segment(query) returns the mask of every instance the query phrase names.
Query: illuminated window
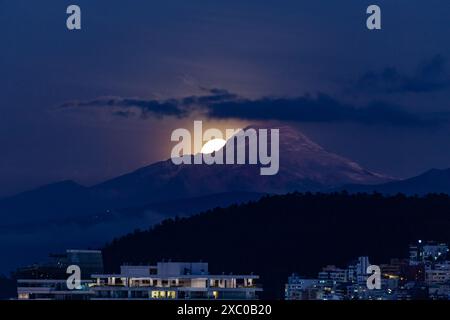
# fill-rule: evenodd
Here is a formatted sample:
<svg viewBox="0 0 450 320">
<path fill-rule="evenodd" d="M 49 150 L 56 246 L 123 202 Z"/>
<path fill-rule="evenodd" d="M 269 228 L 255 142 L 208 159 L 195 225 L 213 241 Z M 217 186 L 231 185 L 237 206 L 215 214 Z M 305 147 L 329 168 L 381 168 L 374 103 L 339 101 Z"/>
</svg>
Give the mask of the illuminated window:
<svg viewBox="0 0 450 320">
<path fill-rule="evenodd" d="M 175 299 L 176 297 L 176 292 L 174 291 L 152 291 L 151 294 L 151 298 L 154 299 Z"/>
<path fill-rule="evenodd" d="M 18 299 L 29 299 L 29 294 L 27 293 L 22 293 L 18 294 Z"/>
</svg>

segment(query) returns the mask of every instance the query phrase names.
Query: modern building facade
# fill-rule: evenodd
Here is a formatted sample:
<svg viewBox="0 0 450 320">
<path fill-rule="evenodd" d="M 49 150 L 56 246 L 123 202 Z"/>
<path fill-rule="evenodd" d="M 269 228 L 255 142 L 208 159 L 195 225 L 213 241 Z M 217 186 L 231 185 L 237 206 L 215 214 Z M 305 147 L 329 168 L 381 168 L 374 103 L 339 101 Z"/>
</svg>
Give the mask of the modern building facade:
<svg viewBox="0 0 450 320">
<path fill-rule="evenodd" d="M 89 280 L 81 280 L 81 288 L 76 290 L 70 290 L 68 289 L 66 280 L 46 279 L 17 279 L 17 298 L 20 300 L 89 300 L 95 296 L 95 292 L 91 290 L 93 281 Z"/>
<path fill-rule="evenodd" d="M 152 300 L 193 299 L 258 299 L 258 293 L 263 290 L 256 282 L 260 277 L 252 274 L 246 275 L 211 275 L 208 270 L 208 263 L 198 262 L 160 262 L 153 266 L 137 266 L 125 265 L 120 267 L 120 274 L 104 274 L 100 251 L 68 250 L 65 255 L 58 255 L 56 260 L 49 264 L 41 265 L 41 269 L 37 266 L 23 268 L 17 281 L 18 285 L 17 293 L 20 300 L 30 299 L 39 300 Z M 68 265 L 78 265 L 82 271 L 82 278 L 79 288 L 68 290 L 67 279 L 70 275 L 65 272 Z M 92 272 L 89 276 L 87 272 Z"/>
<path fill-rule="evenodd" d="M 95 274 L 91 276 L 96 280 L 92 288 L 95 293 L 95 299 L 258 299 L 257 293 L 262 290 L 256 283 L 258 275 L 211 275 L 208 271 L 208 264 L 200 262 L 196 263 L 174 262 L 161 262 L 154 266 L 122 266 L 120 274 Z"/>
</svg>

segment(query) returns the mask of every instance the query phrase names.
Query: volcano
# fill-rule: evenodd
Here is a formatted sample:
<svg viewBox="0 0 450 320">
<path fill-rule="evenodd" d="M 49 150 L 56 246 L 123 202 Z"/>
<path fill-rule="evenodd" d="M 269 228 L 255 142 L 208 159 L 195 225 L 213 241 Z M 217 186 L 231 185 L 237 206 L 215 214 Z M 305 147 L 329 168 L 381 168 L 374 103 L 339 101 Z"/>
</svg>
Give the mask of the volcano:
<svg viewBox="0 0 450 320">
<path fill-rule="evenodd" d="M 184 216 L 217 207 L 226 207 L 233 204 L 259 200 L 263 194 L 280 194 L 292 191 L 325 191 L 331 188 L 347 185 L 375 184 L 389 181 L 388 177 L 375 173 L 363 168 L 353 161 L 327 151 L 294 128 L 284 126 L 279 128 L 279 169 L 276 175 L 267 176 L 261 175 L 259 165 L 188 164 L 176 165 L 171 160 L 161 161 L 91 187 L 86 187 L 70 181 L 66 181 L 49 185 L 0 200 L 0 249 L 10 258 L 8 263 L 0 266 L 4 270 L 10 270 L 20 264 L 28 263 L 49 252 L 64 250 L 69 247 L 89 247 L 101 245 L 112 238 L 139 228 L 145 228 L 172 216 Z M 261 129 L 255 126 L 246 129 Z"/>
<path fill-rule="evenodd" d="M 279 169 L 278 174 L 271 176 L 260 175 L 260 165 L 248 164 L 184 164 L 176 165 L 170 160 L 159 162 L 130 173 L 105 182 L 91 188 L 91 192 L 97 197 L 120 206 L 143 204 L 155 201 L 195 197 L 226 192 L 250 192 L 279 194 L 294 191 L 320 191 L 348 184 L 376 184 L 391 181 L 389 177 L 365 169 L 355 162 L 333 153 L 327 151 L 299 131 L 289 126 L 276 127 L 279 131 Z M 254 129 L 257 133 L 261 127 L 251 126 L 243 130 Z"/>
<path fill-rule="evenodd" d="M 155 163 L 132 172 L 90 187 L 84 187 L 70 181 L 49 185 L 8 198 L 0 200 L 0 213 L 3 225 L 20 222 L 46 221 L 92 214 L 108 210 L 144 206 L 155 203 L 178 201 L 218 194 L 229 194 L 236 195 L 240 193 L 265 194 L 281 194 L 294 191 L 324 191 L 344 185 L 363 185 L 384 183 L 390 181 L 389 177 L 365 169 L 355 162 L 325 150 L 296 129 L 288 126 L 283 126 L 279 128 L 279 170 L 276 175 L 266 176 L 260 174 L 260 165 L 248 164 L 187 164 L 175 165 L 171 159 Z M 257 133 L 261 127 L 251 126 L 243 130 L 254 129 Z"/>
</svg>

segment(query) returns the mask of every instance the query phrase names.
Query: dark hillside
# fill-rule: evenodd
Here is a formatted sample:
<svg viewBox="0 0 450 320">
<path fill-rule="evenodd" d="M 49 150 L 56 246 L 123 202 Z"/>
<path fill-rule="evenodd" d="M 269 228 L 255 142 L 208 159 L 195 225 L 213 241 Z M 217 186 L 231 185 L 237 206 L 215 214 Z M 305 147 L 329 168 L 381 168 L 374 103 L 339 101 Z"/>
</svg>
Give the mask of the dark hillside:
<svg viewBox="0 0 450 320">
<path fill-rule="evenodd" d="M 283 296 L 283 286 L 289 274 L 295 272 L 305 275 L 314 275 L 326 264 L 345 264 L 360 255 L 368 255 L 373 263 L 387 262 L 390 257 L 407 257 L 409 243 L 421 239 L 450 242 L 450 198 L 446 195 L 430 195 L 423 197 L 408 197 L 401 195 L 386 197 L 379 194 L 358 194 L 350 195 L 346 193 L 324 194 L 295 193 L 286 195 L 265 197 L 257 202 L 210 211 L 188 218 L 169 220 L 147 231 L 138 231 L 115 240 L 104 248 L 105 264 L 112 271 L 116 271 L 121 263 L 154 263 L 161 260 L 206 261 L 210 263 L 210 271 L 216 273 L 229 272 L 242 273 L 253 272 L 260 275 L 264 290 L 264 297 L 279 298 Z"/>
</svg>

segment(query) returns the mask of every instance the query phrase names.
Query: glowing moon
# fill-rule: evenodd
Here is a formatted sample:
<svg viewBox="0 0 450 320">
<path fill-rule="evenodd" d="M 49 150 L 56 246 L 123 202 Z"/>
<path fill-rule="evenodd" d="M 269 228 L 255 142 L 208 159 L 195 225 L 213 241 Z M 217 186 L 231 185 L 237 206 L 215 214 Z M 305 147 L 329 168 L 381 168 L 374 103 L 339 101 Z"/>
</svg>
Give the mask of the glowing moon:
<svg viewBox="0 0 450 320">
<path fill-rule="evenodd" d="M 226 140 L 217 138 L 215 139 L 213 139 L 204 144 L 201 150 L 201 153 L 206 154 L 210 154 L 219 150 L 225 146 L 226 142 Z"/>
</svg>

